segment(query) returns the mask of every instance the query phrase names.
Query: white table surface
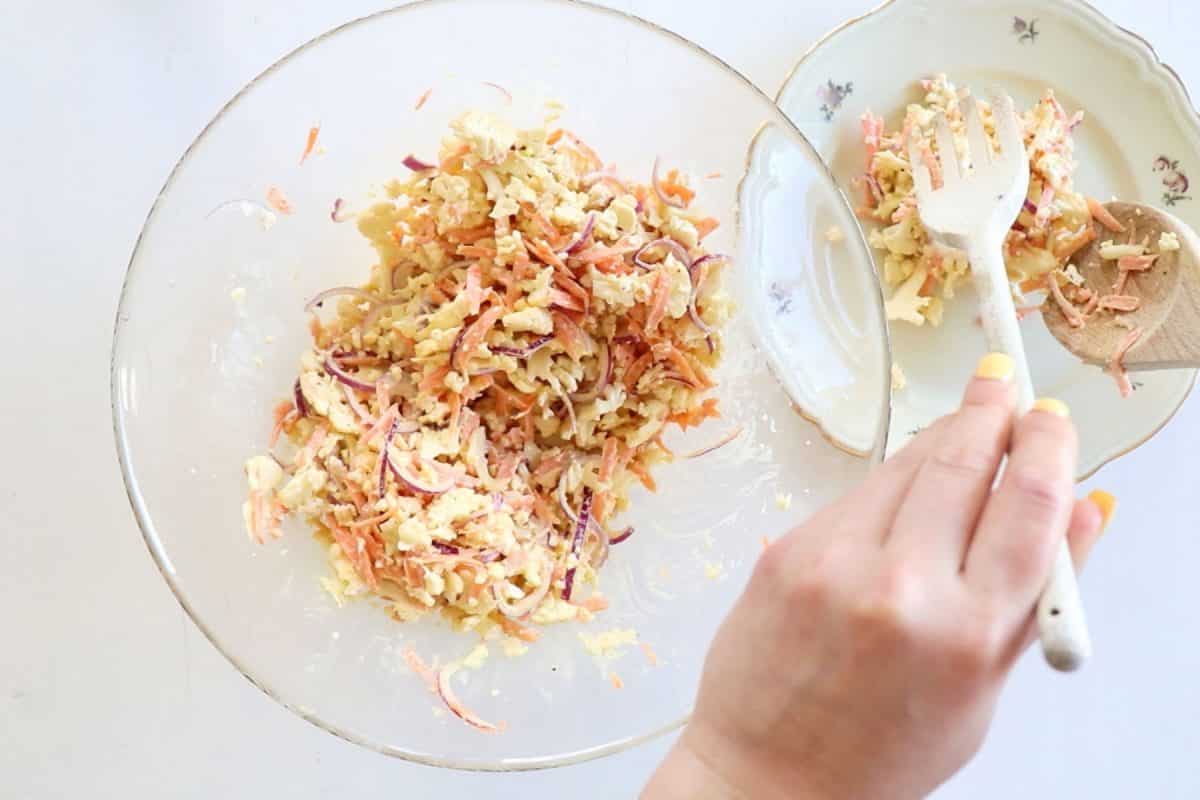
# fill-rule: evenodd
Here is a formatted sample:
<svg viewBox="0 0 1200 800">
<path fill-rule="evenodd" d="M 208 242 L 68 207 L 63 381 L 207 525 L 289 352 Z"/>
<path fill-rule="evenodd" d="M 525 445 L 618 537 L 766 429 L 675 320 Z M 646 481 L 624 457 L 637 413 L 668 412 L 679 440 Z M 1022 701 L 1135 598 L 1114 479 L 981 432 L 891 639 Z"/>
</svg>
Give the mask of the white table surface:
<svg viewBox="0 0 1200 800">
<path fill-rule="evenodd" d="M 380 0 L 290 3 L 255 0 L 99 0 L 59 3 L 7 0 L 0 29 L 0 96 L 5 100 L 0 135 L 0 287 L 7 316 L 0 413 L 3 555 L 0 559 L 0 797 L 12 798 L 107 797 L 263 798 L 372 797 L 511 797 L 632 798 L 668 742 L 582 766 L 539 774 L 493 776 L 452 773 L 398 762 L 342 742 L 296 718 L 252 687 L 196 632 L 158 575 L 133 522 L 116 464 L 109 417 L 108 366 L 111 328 L 124 267 L 147 210 L 175 159 L 225 100 L 275 58 L 333 25 L 389 4 Z M 1193 397 L 1164 434 L 1101 473 L 1094 483 L 1117 491 L 1123 507 L 1084 580 L 1098 656 L 1084 673 L 1068 678 L 1051 674 L 1034 657 L 1023 662 L 1004 697 L 995 727 L 981 755 L 939 798 L 1200 798 L 1195 721 L 1200 718 L 1200 643 L 1196 643 L 1200 521 L 1194 453 L 1200 443 L 1200 397 Z M 611 4 L 665 25 L 711 49 L 773 94 L 800 53 L 824 30 L 868 7 L 870 0 L 611 0 Z M 1097 6 L 1150 40 L 1193 87 L 1200 87 L 1200 5 L 1190 0 L 1097 0 Z"/>
</svg>

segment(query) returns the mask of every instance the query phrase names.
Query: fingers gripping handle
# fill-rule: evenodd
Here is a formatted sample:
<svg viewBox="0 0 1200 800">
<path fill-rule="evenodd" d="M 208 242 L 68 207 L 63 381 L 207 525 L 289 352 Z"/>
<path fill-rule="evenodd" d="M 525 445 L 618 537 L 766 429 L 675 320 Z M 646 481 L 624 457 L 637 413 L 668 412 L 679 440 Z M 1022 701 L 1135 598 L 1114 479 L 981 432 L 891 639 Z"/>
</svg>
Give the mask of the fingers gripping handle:
<svg viewBox="0 0 1200 800">
<path fill-rule="evenodd" d="M 1031 377 L 999 243 L 973 240 L 969 255 L 974 283 L 980 298 L 982 323 L 990 351 L 1007 353 L 1015 363 L 1015 380 L 1018 391 L 1017 413 L 1022 416 L 1031 409 L 1035 398 Z M 1037 618 L 1044 656 L 1050 665 L 1061 671 L 1072 671 L 1080 667 L 1091 655 L 1091 644 L 1075 573 L 1065 535 L 1057 552 L 1049 581 L 1038 603 Z"/>
</svg>

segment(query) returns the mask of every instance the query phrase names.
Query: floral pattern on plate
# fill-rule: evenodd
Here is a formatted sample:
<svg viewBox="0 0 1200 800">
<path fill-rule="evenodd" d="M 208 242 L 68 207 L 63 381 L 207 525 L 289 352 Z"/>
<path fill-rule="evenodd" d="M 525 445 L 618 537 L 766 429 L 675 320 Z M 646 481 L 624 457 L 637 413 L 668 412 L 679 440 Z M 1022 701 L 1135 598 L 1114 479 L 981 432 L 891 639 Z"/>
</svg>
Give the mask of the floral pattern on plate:
<svg viewBox="0 0 1200 800">
<path fill-rule="evenodd" d="M 825 122 L 831 122 L 837 110 L 841 108 L 844 102 L 854 91 L 853 82 L 838 84 L 831 80 L 827 80 L 825 84 L 818 89 L 818 95 L 823 101 L 820 110 Z"/>
<path fill-rule="evenodd" d="M 1189 189 L 1190 183 L 1178 160 L 1160 155 L 1154 162 L 1154 172 L 1162 174 L 1161 182 L 1165 189 L 1162 200 L 1168 206 L 1173 207 L 1182 201 L 1190 200 Z"/>
</svg>

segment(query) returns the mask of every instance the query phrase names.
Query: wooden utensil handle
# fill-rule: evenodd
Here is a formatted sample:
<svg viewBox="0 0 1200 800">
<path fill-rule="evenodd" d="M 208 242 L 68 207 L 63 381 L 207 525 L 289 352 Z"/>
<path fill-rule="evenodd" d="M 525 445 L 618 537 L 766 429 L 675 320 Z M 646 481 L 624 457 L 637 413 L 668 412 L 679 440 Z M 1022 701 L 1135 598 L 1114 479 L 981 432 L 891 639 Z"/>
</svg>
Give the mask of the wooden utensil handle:
<svg viewBox="0 0 1200 800">
<path fill-rule="evenodd" d="M 969 250 L 974 285 L 980 297 L 982 323 L 990 351 L 1007 353 L 1015 363 L 1014 379 L 1018 390 L 1017 415 L 1022 416 L 1031 409 L 1035 399 L 1032 381 L 1004 264 L 1001 243 L 990 241 L 985 237 L 972 237 Z M 1071 556 L 1064 536 L 1059 548 L 1048 583 L 1038 603 L 1037 614 L 1041 643 L 1046 660 L 1056 669 L 1070 672 L 1081 666 L 1091 654 L 1091 644 Z"/>
</svg>

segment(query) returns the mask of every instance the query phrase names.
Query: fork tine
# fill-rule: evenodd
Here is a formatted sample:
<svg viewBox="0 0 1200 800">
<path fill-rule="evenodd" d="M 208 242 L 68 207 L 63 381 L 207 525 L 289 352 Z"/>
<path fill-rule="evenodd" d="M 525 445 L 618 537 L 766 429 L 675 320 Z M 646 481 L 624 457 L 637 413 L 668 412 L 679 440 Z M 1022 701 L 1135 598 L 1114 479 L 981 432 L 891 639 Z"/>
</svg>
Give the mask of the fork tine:
<svg viewBox="0 0 1200 800">
<path fill-rule="evenodd" d="M 977 100 L 973 95 L 968 95 L 962 103 L 966 121 L 971 161 L 976 168 L 989 165 L 992 160 L 991 146 L 986 134 L 981 114 Z"/>
<path fill-rule="evenodd" d="M 1014 107 L 1012 98 L 1005 94 L 996 94 L 993 99 L 993 114 L 1000 144 L 1000 152 L 1003 158 L 1010 158 L 1017 154 L 1025 155 L 1024 137 L 1021 131 Z"/>
<path fill-rule="evenodd" d="M 923 155 L 915 136 L 911 135 L 908 138 L 908 154 L 917 195 L 918 204 L 924 204 L 929 196 L 933 192 L 932 177 L 928 168 L 923 161 Z"/>
<path fill-rule="evenodd" d="M 936 137 L 939 153 L 939 161 L 943 175 L 943 183 L 948 186 L 955 184 L 960 179 L 959 161 L 953 135 L 948 122 L 944 114 L 939 114 L 935 122 Z"/>
</svg>

